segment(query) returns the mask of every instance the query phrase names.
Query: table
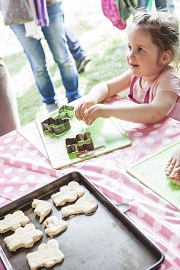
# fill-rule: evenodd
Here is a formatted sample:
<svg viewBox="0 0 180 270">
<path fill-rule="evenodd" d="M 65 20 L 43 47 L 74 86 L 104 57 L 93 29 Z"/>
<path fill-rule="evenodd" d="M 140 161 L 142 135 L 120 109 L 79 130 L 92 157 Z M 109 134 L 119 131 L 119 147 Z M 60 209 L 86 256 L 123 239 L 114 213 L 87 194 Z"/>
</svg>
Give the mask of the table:
<svg viewBox="0 0 180 270">
<path fill-rule="evenodd" d="M 37 128 L 35 122 L 30 123 L 1 137 L 0 138 L 0 207 L 66 174 L 73 171 L 78 171 L 81 173 L 94 184 L 107 196 L 115 203 L 127 202 L 131 204 L 131 209 L 126 213 L 133 223 L 162 250 L 165 255 L 165 259 L 160 269 L 163 270 L 175 270 L 179 269 L 180 261 L 180 212 L 174 207 L 145 186 L 126 172 L 126 167 L 136 162 L 147 155 L 150 155 L 166 147 L 179 140 L 180 136 L 180 122 L 168 117 L 158 123 L 145 125 L 118 120 L 121 126 L 132 141 L 132 145 L 109 153 L 99 157 L 89 159 L 60 170 L 53 170 L 50 164 L 43 144 Z M 117 104 L 117 103 L 131 102 L 122 99 L 117 96 L 106 101 L 106 103 Z"/>
</svg>

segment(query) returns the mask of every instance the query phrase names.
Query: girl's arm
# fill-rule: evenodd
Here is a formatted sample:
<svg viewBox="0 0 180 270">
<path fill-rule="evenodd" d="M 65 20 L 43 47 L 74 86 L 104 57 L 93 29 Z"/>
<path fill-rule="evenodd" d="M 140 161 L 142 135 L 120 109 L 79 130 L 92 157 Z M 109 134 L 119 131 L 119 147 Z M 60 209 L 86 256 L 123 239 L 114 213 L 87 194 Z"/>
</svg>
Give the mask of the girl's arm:
<svg viewBox="0 0 180 270">
<path fill-rule="evenodd" d="M 100 83 L 94 86 L 87 95 L 81 98 L 81 102 L 80 103 L 77 107 L 75 111 L 75 114 L 78 120 L 83 120 L 85 112 L 87 109 L 96 104 L 125 90 L 129 88 L 131 79 L 131 72 L 132 71 L 128 70 L 119 76 L 106 82 Z"/>
<path fill-rule="evenodd" d="M 107 118 L 112 117 L 118 118 L 124 120 L 138 123 L 142 123 L 146 124 L 151 123 L 155 123 L 161 120 L 171 111 L 175 104 L 177 100 L 177 94 L 170 92 L 166 91 L 168 92 L 162 92 L 158 93 L 152 102 L 153 103 L 147 104 L 138 104 L 134 103 L 126 105 L 117 105 L 115 106 L 99 104 L 93 106 L 87 110 L 84 116 L 83 120 L 84 120 L 86 124 L 90 125 L 99 117 Z"/>
</svg>

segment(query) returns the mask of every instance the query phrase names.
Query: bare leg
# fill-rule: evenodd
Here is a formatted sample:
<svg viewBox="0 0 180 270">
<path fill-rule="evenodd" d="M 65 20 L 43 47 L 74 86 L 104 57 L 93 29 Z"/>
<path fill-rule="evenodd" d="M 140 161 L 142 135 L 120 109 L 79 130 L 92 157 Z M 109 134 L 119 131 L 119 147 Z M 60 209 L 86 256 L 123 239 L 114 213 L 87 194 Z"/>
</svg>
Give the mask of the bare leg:
<svg viewBox="0 0 180 270">
<path fill-rule="evenodd" d="M 167 164 L 165 170 L 165 174 L 169 177 L 173 179 L 175 179 L 180 180 L 180 146 L 172 155 Z"/>
</svg>

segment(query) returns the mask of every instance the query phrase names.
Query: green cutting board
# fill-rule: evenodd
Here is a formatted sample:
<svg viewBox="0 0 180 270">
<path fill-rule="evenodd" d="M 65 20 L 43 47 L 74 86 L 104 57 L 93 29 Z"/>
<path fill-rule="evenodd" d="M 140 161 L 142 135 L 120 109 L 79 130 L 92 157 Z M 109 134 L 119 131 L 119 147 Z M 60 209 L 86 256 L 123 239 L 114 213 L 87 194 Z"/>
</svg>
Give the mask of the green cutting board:
<svg viewBox="0 0 180 270">
<path fill-rule="evenodd" d="M 83 121 L 78 121 L 75 115 L 70 121 L 71 128 L 62 134 L 58 135 L 52 134 L 47 131 L 42 130 L 41 124 L 47 117 L 42 118 L 35 120 L 40 133 L 48 155 L 52 168 L 56 169 L 65 167 L 78 162 L 97 156 L 101 155 L 114 150 L 120 148 L 131 145 L 131 141 L 118 123 L 114 118 L 105 119 L 99 118 L 90 126 L 85 125 Z M 75 138 L 77 134 L 83 134 L 90 131 L 95 150 L 88 152 L 81 153 L 80 155 L 68 155 L 66 148 L 65 141 L 66 138 Z M 51 115 L 51 117 L 55 118 L 55 115 Z"/>
<path fill-rule="evenodd" d="M 133 165 L 129 168 L 127 168 L 127 171 L 133 176 L 144 184 L 156 193 L 174 206 L 178 209 L 180 210 L 180 186 L 178 186 L 172 183 L 170 179 L 165 175 L 165 167 L 173 152 L 179 147 L 180 147 L 180 142 L 176 142 L 176 143 L 167 148 L 163 149 L 163 150 L 158 152 L 151 156 L 147 157 Z"/>
</svg>

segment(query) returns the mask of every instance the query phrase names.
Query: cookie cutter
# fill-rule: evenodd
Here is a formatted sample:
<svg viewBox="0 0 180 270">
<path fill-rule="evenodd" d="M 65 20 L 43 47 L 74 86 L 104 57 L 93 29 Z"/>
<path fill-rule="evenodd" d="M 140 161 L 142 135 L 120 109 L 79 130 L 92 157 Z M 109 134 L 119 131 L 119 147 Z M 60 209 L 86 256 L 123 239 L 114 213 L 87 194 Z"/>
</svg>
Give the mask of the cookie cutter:
<svg viewBox="0 0 180 270">
<path fill-rule="evenodd" d="M 70 154 L 74 153 L 75 152 L 81 152 L 90 151 L 94 150 L 94 147 L 90 132 L 87 132 L 83 134 L 77 134 L 75 138 L 66 138 L 65 142 L 66 144 L 67 153 Z"/>
<path fill-rule="evenodd" d="M 60 117 L 63 118 L 72 118 L 74 115 L 74 108 L 73 106 L 63 105 L 63 106 L 59 108 L 58 112 Z"/>
<path fill-rule="evenodd" d="M 57 135 L 64 133 L 65 131 L 70 129 L 71 127 L 70 122 L 68 118 L 59 118 L 61 117 L 53 118 L 51 117 L 47 119 L 41 123 L 41 125 L 44 132 L 46 130 L 50 133 L 55 133 Z"/>
</svg>

